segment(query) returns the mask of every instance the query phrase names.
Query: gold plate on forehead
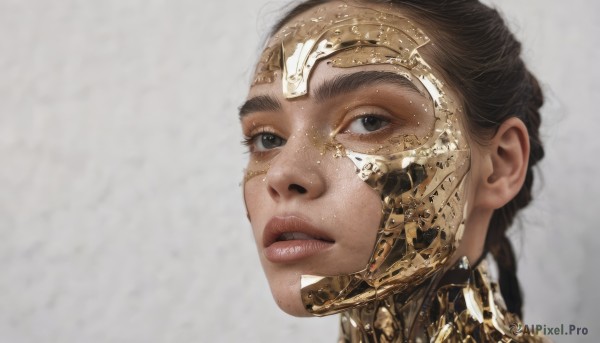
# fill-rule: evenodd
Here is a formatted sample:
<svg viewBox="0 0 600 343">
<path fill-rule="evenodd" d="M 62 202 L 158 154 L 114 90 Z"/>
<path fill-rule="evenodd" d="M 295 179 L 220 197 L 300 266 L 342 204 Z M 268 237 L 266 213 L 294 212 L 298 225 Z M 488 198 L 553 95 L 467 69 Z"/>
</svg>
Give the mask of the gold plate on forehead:
<svg viewBox="0 0 600 343">
<path fill-rule="evenodd" d="M 422 62 L 416 50 L 429 42 L 427 36 L 407 19 L 367 8 L 359 8 L 348 6 L 340 6 L 337 11 L 325 11 L 317 9 L 312 18 L 299 20 L 285 27 L 271 40 L 271 44 L 264 51 L 259 62 L 253 84 L 254 85 L 274 82 L 277 70 L 282 72 L 282 81 L 283 93 L 286 98 L 293 98 L 307 94 L 310 74 L 318 61 L 325 58 L 346 50 L 363 47 L 378 47 L 388 50 L 387 57 L 369 61 L 337 60 L 336 66 L 351 66 L 367 64 L 395 64 L 411 69 Z"/>
</svg>

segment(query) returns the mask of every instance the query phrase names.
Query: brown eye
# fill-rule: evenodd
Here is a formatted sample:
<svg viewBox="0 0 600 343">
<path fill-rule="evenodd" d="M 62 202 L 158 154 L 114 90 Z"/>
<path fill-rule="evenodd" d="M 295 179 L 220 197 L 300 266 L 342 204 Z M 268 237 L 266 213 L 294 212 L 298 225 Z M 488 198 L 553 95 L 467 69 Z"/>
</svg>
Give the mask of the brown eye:
<svg viewBox="0 0 600 343">
<path fill-rule="evenodd" d="M 362 134 L 367 134 L 378 130 L 385 127 L 390 123 L 386 120 L 377 116 L 368 115 L 368 116 L 359 117 L 352 122 L 349 127 L 348 131 L 355 133 Z"/>
</svg>

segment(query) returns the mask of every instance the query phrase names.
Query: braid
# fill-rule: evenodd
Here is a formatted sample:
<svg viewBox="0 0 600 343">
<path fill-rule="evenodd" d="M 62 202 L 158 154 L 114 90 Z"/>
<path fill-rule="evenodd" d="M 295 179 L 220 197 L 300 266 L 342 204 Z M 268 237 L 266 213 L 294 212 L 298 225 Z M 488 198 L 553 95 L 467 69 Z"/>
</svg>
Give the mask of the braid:
<svg viewBox="0 0 600 343">
<path fill-rule="evenodd" d="M 517 211 L 527 206 L 532 199 L 532 190 L 534 178 L 533 168 L 544 156 L 544 151 L 539 134 L 539 128 L 541 121 L 539 110 L 543 104 L 543 95 L 537 80 L 531 73 L 526 73 L 529 83 L 525 85 L 529 90 L 528 99 L 526 109 L 520 117 L 528 128 L 530 144 L 530 153 L 528 161 L 528 168 L 523 186 L 514 198 L 504 206 L 493 213 L 486 238 L 484 249 L 488 250 L 493 256 L 498 266 L 499 274 L 499 285 L 508 310 L 522 317 L 522 292 L 517 277 L 517 266 L 514 252 L 512 246 L 505 233 L 508 228 L 512 225 L 514 217 Z"/>
</svg>

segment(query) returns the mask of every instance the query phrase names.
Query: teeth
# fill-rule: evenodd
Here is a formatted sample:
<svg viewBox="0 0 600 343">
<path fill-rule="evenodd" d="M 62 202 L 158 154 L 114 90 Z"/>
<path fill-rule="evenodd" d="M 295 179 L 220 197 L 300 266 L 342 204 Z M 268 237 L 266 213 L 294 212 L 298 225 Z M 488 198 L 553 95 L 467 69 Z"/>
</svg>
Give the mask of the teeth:
<svg viewBox="0 0 600 343">
<path fill-rule="evenodd" d="M 283 241 L 294 240 L 311 240 L 315 239 L 315 238 L 306 234 L 297 232 L 287 232 L 280 235 L 279 240 Z"/>
</svg>

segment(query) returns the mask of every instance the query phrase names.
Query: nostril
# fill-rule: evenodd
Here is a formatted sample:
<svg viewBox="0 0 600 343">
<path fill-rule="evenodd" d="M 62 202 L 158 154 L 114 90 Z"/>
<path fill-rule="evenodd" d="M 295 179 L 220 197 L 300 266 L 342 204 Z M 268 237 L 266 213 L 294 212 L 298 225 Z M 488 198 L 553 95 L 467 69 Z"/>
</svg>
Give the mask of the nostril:
<svg viewBox="0 0 600 343">
<path fill-rule="evenodd" d="M 290 184 L 288 188 L 289 191 L 295 191 L 299 193 L 300 194 L 304 194 L 308 191 L 305 188 L 299 185 L 295 184 Z"/>
</svg>

